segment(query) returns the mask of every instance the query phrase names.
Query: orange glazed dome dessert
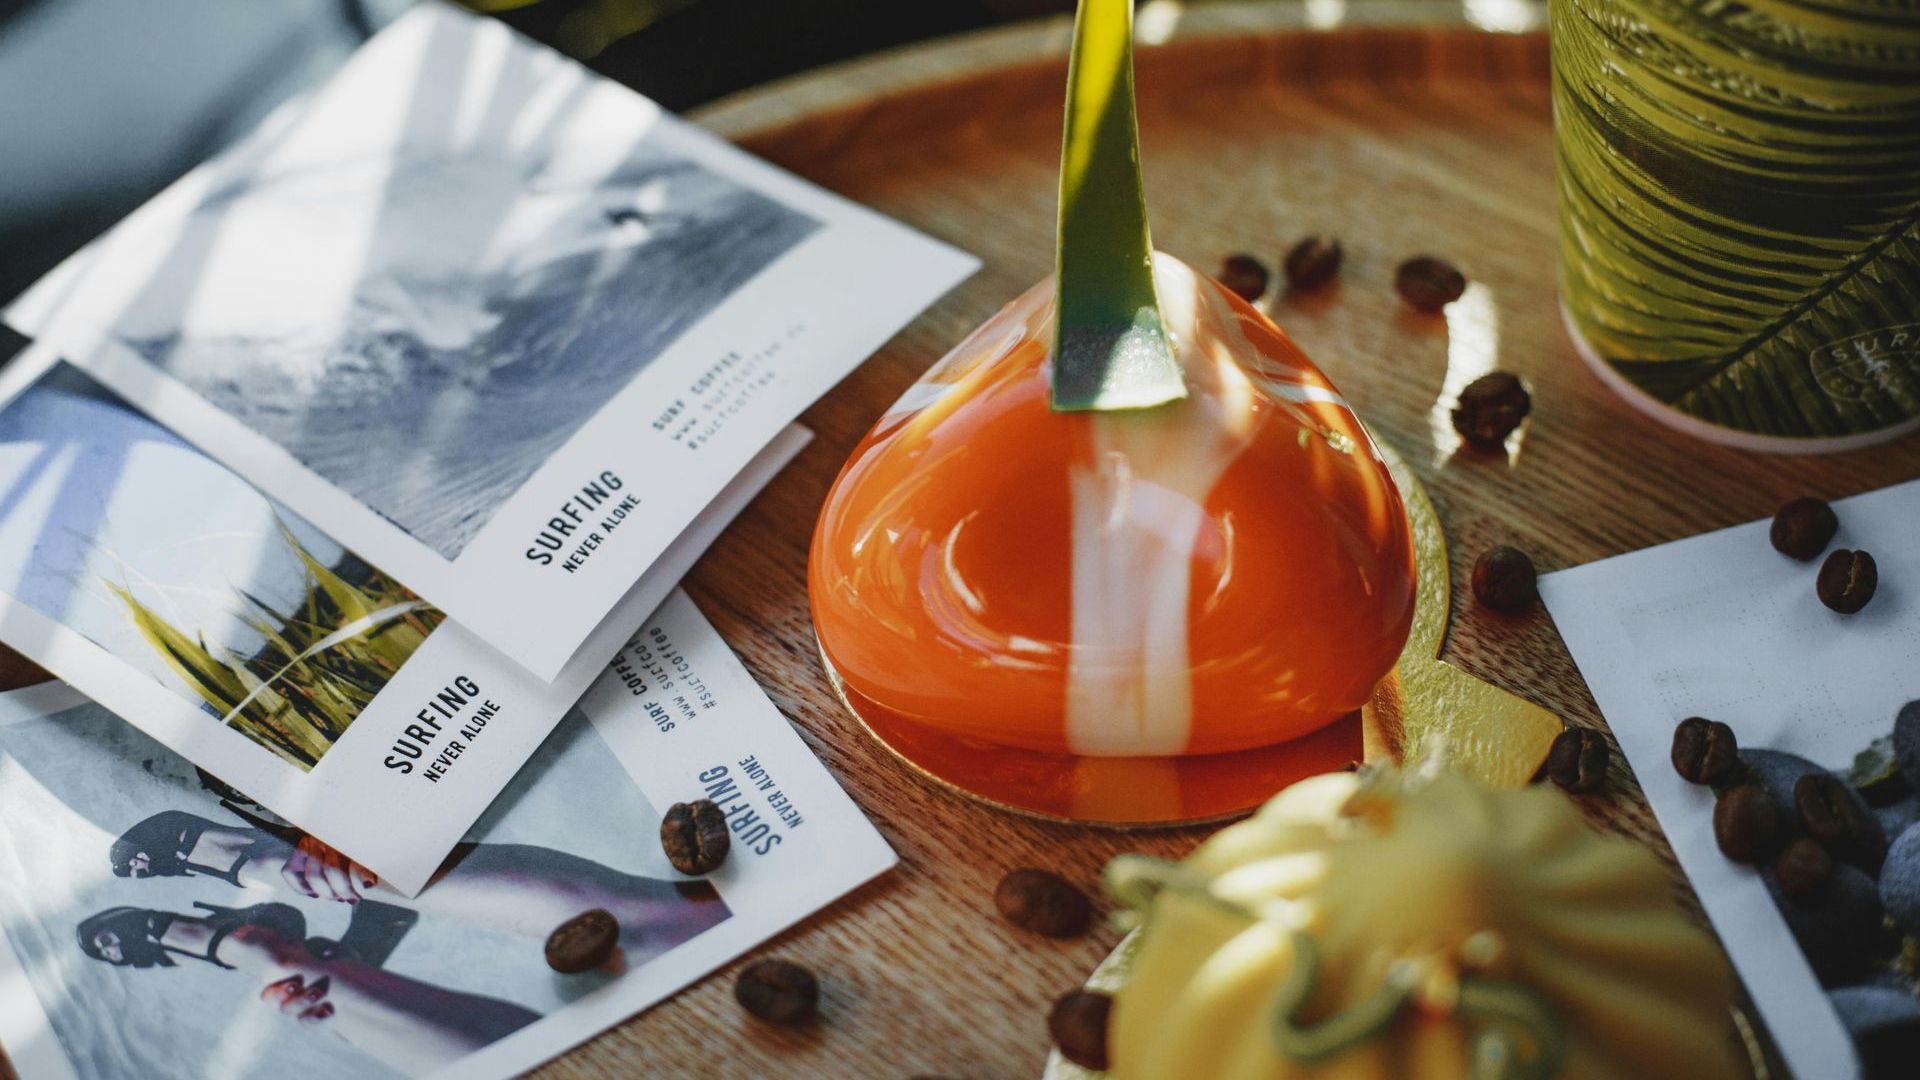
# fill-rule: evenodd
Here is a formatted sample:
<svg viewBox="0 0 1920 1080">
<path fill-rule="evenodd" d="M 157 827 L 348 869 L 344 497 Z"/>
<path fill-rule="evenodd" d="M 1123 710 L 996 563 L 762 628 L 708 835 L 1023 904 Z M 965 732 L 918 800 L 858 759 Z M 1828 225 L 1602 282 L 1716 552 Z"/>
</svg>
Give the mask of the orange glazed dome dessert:
<svg viewBox="0 0 1920 1080">
<path fill-rule="evenodd" d="M 1405 508 L 1373 440 L 1329 381 L 1269 319 L 1215 282 L 1166 254 L 1154 255 L 1152 279 L 1188 396 L 1153 408 L 1062 413 L 1049 407 L 1056 304 L 1052 278 L 1035 287 L 973 333 L 915 384 L 858 445 L 829 495 L 813 541 L 809 581 L 813 618 L 823 656 L 849 706 L 892 744 L 952 741 L 954 753 L 1003 749 L 1078 759 L 1147 759 L 1230 754 L 1300 740 L 1357 711 L 1402 651 L 1414 608 L 1414 558 Z M 1290 777 L 1268 778 L 1261 797 Z"/>
</svg>

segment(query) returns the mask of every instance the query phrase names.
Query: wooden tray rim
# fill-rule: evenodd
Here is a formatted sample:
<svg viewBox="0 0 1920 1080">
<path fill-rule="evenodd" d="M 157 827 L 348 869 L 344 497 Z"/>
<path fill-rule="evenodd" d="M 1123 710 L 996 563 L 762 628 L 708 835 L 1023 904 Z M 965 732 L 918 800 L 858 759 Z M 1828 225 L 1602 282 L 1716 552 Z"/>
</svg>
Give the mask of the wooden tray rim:
<svg viewBox="0 0 1920 1080">
<path fill-rule="evenodd" d="M 1048 62 L 1064 62 L 1071 39 L 1072 18 L 1060 15 L 908 45 L 808 71 L 741 91 L 690 111 L 687 117 L 728 140 L 741 141 L 820 116 L 867 107 L 888 97 L 1004 69 Z M 1184 8 L 1172 0 L 1148 0 L 1140 9 L 1135 28 L 1142 51 L 1219 39 L 1374 29 L 1429 30 L 1508 35 L 1545 35 L 1547 7 L 1533 0 L 1307 0 L 1303 3 L 1231 2 Z"/>
</svg>

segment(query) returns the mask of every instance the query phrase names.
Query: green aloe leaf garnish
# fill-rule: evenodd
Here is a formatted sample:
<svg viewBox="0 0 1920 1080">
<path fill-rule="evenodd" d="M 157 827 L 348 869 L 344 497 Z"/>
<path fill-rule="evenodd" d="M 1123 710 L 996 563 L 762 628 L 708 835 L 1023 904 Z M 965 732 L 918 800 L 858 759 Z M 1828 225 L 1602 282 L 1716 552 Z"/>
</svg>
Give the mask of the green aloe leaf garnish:
<svg viewBox="0 0 1920 1080">
<path fill-rule="evenodd" d="M 1070 60 L 1062 155 L 1056 261 L 1058 314 L 1051 383 L 1051 406 L 1057 411 L 1109 411 L 1148 408 L 1184 398 L 1187 391 L 1159 310 L 1152 269 L 1152 256 L 1140 169 L 1132 64 L 1132 0 L 1080 0 Z"/>
</svg>

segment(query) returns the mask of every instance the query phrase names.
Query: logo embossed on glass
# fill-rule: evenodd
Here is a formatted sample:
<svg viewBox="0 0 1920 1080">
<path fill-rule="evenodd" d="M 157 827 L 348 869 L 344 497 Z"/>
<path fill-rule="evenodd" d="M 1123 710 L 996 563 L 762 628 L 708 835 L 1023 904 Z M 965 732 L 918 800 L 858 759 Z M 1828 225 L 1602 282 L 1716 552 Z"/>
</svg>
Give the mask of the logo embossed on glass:
<svg viewBox="0 0 1920 1080">
<path fill-rule="evenodd" d="M 1920 375 L 1920 322 L 1865 331 L 1821 345 L 1809 353 L 1810 373 L 1823 391 L 1835 400 L 1860 402 L 1884 398 Z"/>
</svg>

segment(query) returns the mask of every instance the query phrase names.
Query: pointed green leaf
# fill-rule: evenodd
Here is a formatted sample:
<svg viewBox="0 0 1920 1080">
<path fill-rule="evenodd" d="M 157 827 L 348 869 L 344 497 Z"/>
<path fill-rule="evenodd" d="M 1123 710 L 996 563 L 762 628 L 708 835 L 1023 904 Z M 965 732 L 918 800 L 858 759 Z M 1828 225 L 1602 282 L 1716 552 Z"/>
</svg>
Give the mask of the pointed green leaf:
<svg viewBox="0 0 1920 1080">
<path fill-rule="evenodd" d="M 1153 407 L 1186 397 L 1186 389 L 1160 313 L 1153 279 L 1152 254 L 1141 178 L 1132 70 L 1132 0 L 1080 0 L 1070 61 L 1061 168 L 1056 262 L 1058 311 L 1051 386 L 1051 407 L 1061 411 L 1107 411 Z"/>
<path fill-rule="evenodd" d="M 359 591 L 314 559 L 285 524 L 276 519 L 285 541 L 307 568 L 319 588 L 339 612 L 342 622 L 349 622 L 365 617 L 371 609 Z"/>
<path fill-rule="evenodd" d="M 125 604 L 134 627 L 185 685 L 231 726 L 298 768 L 311 769 L 445 617 L 377 570 L 363 586 L 352 585 L 310 555 L 282 522 L 281 534 L 307 570 L 307 590 L 293 615 L 285 615 L 254 594 L 238 588 L 235 616 L 262 638 L 258 650 L 247 656 L 222 648 L 219 656 L 201 639 L 185 633 L 142 604 L 125 585 L 102 581 Z"/>
<path fill-rule="evenodd" d="M 189 686 L 211 703 L 236 700 L 244 695 L 244 690 L 228 669 L 192 638 L 181 632 L 134 597 L 130 590 L 116 583 L 103 580 L 103 584 L 126 606 L 135 628 L 170 668 Z"/>
</svg>

